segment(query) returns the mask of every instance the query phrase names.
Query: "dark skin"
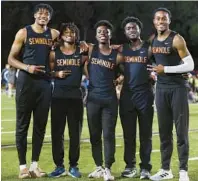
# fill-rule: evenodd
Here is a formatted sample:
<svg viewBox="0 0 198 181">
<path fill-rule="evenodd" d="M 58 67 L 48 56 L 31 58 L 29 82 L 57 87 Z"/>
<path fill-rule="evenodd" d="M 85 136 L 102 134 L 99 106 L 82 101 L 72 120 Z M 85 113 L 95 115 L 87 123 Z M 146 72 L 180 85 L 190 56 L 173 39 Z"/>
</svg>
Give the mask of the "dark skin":
<svg viewBox="0 0 198 181">
<path fill-rule="evenodd" d="M 23 46 L 27 38 L 27 32 L 26 28 L 23 28 L 18 31 L 15 37 L 15 39 L 12 45 L 8 58 L 8 63 L 12 66 L 18 69 L 25 70 L 26 70 L 27 66 L 27 64 L 25 64 L 21 61 L 18 58 L 18 57 Z M 34 14 L 35 21 L 34 24 L 31 25 L 33 30 L 37 33 L 42 33 L 46 31 L 47 29 L 47 25 L 49 22 L 51 18 L 51 16 L 48 10 L 46 9 L 39 9 L 39 11 Z M 27 71 L 32 74 L 35 74 L 41 72 L 45 72 L 44 70 L 45 66 L 39 65 L 30 65 Z M 59 32 L 56 30 L 51 28 L 52 40 L 54 40 L 59 36 Z"/>
<path fill-rule="evenodd" d="M 98 42 L 99 48 L 101 53 L 105 55 L 109 55 L 111 53 L 112 49 L 110 45 L 111 33 L 111 31 L 105 26 L 99 26 L 96 30 L 96 38 Z M 122 54 L 118 53 L 117 56 L 117 60 L 116 58 L 117 65 L 124 61 Z M 93 49 L 93 46 L 95 45 L 92 44 L 85 44 L 85 48 L 87 46 L 89 50 L 89 54 L 90 56 Z M 86 76 L 89 77 L 88 71 L 87 67 L 89 62 L 87 60 L 84 67 L 84 68 Z"/>
<path fill-rule="evenodd" d="M 74 53 L 75 53 L 76 49 L 76 33 L 72 30 L 68 28 L 66 28 L 61 38 L 63 40 L 63 44 L 60 46 L 60 50 L 66 55 L 70 55 Z M 63 70 L 55 72 L 55 77 L 62 78 L 64 78 L 68 76 L 72 73 L 70 70 Z M 53 71 L 55 66 L 55 52 L 51 50 L 49 58 L 50 60 L 50 67 L 51 71 Z M 88 58 L 88 56 L 82 56 L 82 58 L 83 64 Z M 80 51 L 85 51 L 81 49 Z"/>
<path fill-rule="evenodd" d="M 140 49 L 143 45 L 144 44 L 143 39 L 142 41 L 140 37 L 141 31 L 141 30 L 139 26 L 134 22 L 130 22 L 126 24 L 124 29 L 124 33 L 126 36 L 126 37 L 129 41 L 130 46 L 133 51 Z M 123 76 L 120 76 L 117 80 L 119 84 L 123 82 L 124 78 Z M 114 46 L 114 47 L 119 49 L 120 52 L 122 52 L 123 48 L 123 46 L 121 45 L 117 46 Z M 151 56 L 151 51 L 149 47 L 149 55 L 149 59 Z M 119 68 L 122 70 L 125 68 L 121 67 Z"/>
<path fill-rule="evenodd" d="M 159 11 L 155 13 L 153 21 L 155 28 L 157 31 L 157 39 L 160 41 L 164 41 L 169 35 L 171 31 L 169 28 L 169 26 L 171 22 L 170 18 L 168 13 L 164 11 Z M 178 53 L 181 59 L 189 55 L 190 55 L 189 51 L 186 45 L 186 43 L 183 37 L 177 34 L 174 38 L 173 41 L 173 47 Z M 153 71 L 159 74 L 163 74 L 164 72 L 164 66 L 160 64 L 156 66 L 148 65 L 148 70 Z"/>
</svg>

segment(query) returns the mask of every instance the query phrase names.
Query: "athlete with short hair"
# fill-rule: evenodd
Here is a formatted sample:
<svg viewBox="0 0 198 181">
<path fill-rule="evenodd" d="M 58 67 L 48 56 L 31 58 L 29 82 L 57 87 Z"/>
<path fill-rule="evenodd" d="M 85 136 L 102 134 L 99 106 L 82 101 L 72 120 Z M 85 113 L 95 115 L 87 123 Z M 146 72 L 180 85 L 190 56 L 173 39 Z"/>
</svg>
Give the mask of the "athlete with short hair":
<svg viewBox="0 0 198 181">
<path fill-rule="evenodd" d="M 89 174 L 89 178 L 98 178 L 103 177 L 105 181 L 114 180 L 114 176 L 111 173 L 111 167 L 115 160 L 114 153 L 115 155 L 115 129 L 117 120 L 118 102 L 116 94 L 116 89 L 114 83 L 115 78 L 116 80 L 116 67 L 123 59 L 122 55 L 115 50 L 110 47 L 110 41 L 112 34 L 113 26 L 108 20 L 101 20 L 95 24 L 96 34 L 97 45 L 89 44 L 89 61 L 86 62 L 85 67 L 89 81 L 87 101 L 87 113 L 88 123 L 90 135 L 90 140 L 92 148 L 92 155 L 96 165 L 96 170 Z M 103 166 L 102 141 L 101 137 L 103 132 L 104 148 L 104 169 Z"/>
<path fill-rule="evenodd" d="M 175 124 L 177 139 L 177 146 L 179 161 L 179 181 L 189 181 L 188 170 L 189 146 L 188 130 L 189 128 L 189 110 L 187 93 L 188 93 L 186 81 L 181 74 L 182 73 L 192 71 L 194 68 L 194 64 L 193 59 L 189 52 L 185 41 L 183 37 L 176 32 L 169 29 L 171 21 L 171 14 L 169 10 L 165 8 L 159 8 L 154 11 L 153 21 L 157 34 L 153 39 L 151 45 L 151 50 L 156 62 L 156 66 L 149 66 L 148 69 L 154 71 L 158 74 L 157 78 L 156 93 L 156 103 L 158 119 L 160 139 L 161 163 L 161 169 L 154 175 L 149 179 L 156 181 L 167 179 L 172 179 L 173 175 L 170 166 L 171 158 L 173 150 L 173 123 Z"/>
<path fill-rule="evenodd" d="M 19 178 L 41 177 L 47 174 L 38 167 L 39 158 L 44 138 L 51 98 L 51 82 L 49 76 L 46 75 L 49 70 L 49 53 L 53 44 L 53 40 L 57 38 L 59 34 L 57 30 L 49 28 L 47 25 L 51 19 L 53 12 L 53 10 L 51 6 L 47 4 L 37 4 L 34 9 L 34 16 L 35 20 L 34 24 L 25 27 L 19 30 L 16 35 L 8 59 L 8 63 L 15 68 L 20 69 L 18 77 L 16 84 L 16 145 L 18 153 L 20 168 Z M 32 146 L 32 161 L 29 171 L 26 163 L 27 141 L 28 130 L 30 123 L 31 115 L 33 112 L 33 123 Z M 24 46 L 23 60 L 21 62 L 18 58 L 19 54 Z"/>
</svg>

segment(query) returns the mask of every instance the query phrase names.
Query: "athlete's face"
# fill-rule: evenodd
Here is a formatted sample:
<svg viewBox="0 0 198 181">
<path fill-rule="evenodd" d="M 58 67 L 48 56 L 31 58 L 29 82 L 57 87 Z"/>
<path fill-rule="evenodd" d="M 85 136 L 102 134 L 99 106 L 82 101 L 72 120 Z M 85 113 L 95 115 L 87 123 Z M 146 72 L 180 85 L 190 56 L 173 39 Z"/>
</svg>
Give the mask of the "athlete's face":
<svg viewBox="0 0 198 181">
<path fill-rule="evenodd" d="M 34 14 L 35 22 L 39 25 L 43 25 L 43 26 L 48 24 L 50 20 L 50 14 L 48 10 L 46 9 L 39 9 L 39 11 L 38 11 Z"/>
<path fill-rule="evenodd" d="M 60 37 L 65 41 L 63 42 L 74 43 L 76 39 L 76 34 L 74 30 L 67 28 L 66 27 L 65 31 L 64 31 L 62 36 Z"/>
<path fill-rule="evenodd" d="M 96 38 L 98 42 L 102 43 L 106 43 L 110 40 L 111 36 L 111 31 L 105 26 L 99 26 L 96 30 Z"/>
<path fill-rule="evenodd" d="M 155 27 L 157 31 L 162 32 L 163 32 L 169 29 L 169 25 L 171 21 L 170 20 L 169 14 L 167 12 L 163 11 L 157 11 L 154 16 L 153 22 Z"/>
<path fill-rule="evenodd" d="M 131 22 L 127 23 L 124 29 L 125 29 L 125 33 L 126 37 L 130 40 L 134 40 L 139 38 L 140 36 L 141 31 L 139 26 L 135 23 Z"/>
</svg>

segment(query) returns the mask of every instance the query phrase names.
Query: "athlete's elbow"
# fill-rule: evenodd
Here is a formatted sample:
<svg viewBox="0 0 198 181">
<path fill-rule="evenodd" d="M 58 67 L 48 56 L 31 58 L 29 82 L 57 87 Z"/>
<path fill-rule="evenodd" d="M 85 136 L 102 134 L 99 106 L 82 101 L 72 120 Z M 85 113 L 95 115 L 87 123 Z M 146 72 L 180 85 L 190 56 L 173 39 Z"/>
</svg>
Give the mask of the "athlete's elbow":
<svg viewBox="0 0 198 181">
<path fill-rule="evenodd" d="M 8 64 L 12 66 L 14 66 L 14 62 L 15 60 L 14 56 L 10 54 L 8 57 Z"/>
<path fill-rule="evenodd" d="M 12 59 L 10 55 L 8 57 L 8 64 L 11 65 L 12 65 Z"/>
</svg>

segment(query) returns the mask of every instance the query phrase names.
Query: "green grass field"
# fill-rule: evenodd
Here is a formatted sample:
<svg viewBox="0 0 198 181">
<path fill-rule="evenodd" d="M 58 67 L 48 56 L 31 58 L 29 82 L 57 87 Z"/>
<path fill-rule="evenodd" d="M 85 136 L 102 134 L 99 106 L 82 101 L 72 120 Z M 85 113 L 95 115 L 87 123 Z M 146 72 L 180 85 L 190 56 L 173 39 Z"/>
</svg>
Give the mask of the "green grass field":
<svg viewBox="0 0 198 181">
<path fill-rule="evenodd" d="M 1 181 L 17 181 L 19 168 L 18 163 L 17 152 L 15 146 L 15 105 L 14 98 L 8 98 L 2 94 L 1 99 L 1 163 Z M 190 104 L 190 129 L 189 133 L 190 145 L 190 158 L 193 160 L 189 160 L 189 169 L 190 181 L 198 181 L 198 114 L 198 104 Z M 88 131 L 86 114 L 84 114 L 84 123 L 82 135 L 81 150 L 81 154 L 79 162 L 79 166 L 81 173 L 82 171 L 83 177 L 79 180 L 86 181 L 90 180 L 91 181 L 95 179 L 88 179 L 87 176 L 95 167 L 91 154 L 91 149 L 89 141 L 89 135 Z M 116 131 L 116 156 L 115 154 L 116 162 L 113 164 L 112 171 L 116 178 L 116 180 L 125 181 L 133 180 L 136 181 L 140 178 L 132 179 L 124 179 L 120 178 L 120 174 L 123 170 L 125 166 L 123 159 L 123 144 L 122 129 L 120 124 L 120 120 L 118 119 Z M 47 172 L 51 172 L 55 167 L 53 163 L 51 151 L 50 134 L 50 116 L 49 121 L 47 127 L 45 140 L 39 162 L 41 168 Z M 160 162 L 159 141 L 157 121 L 155 112 L 153 131 L 153 142 L 152 163 L 153 167 L 152 172 L 153 175 L 160 167 Z M 172 158 L 171 167 L 175 178 L 171 181 L 178 181 L 178 159 L 176 145 L 176 139 L 174 133 L 174 152 Z M 32 127 L 32 123 L 31 123 L 28 135 L 28 145 L 27 160 L 29 165 L 31 158 L 31 143 Z M 65 133 L 65 165 L 68 169 L 68 141 L 67 127 Z M 45 178 L 35 179 L 36 180 L 49 181 L 47 180 L 64 181 L 78 180 L 67 176 L 56 179 L 49 178 Z M 137 163 L 139 163 L 139 139 L 137 136 Z M 104 179 L 96 179 L 100 181 Z"/>
</svg>

